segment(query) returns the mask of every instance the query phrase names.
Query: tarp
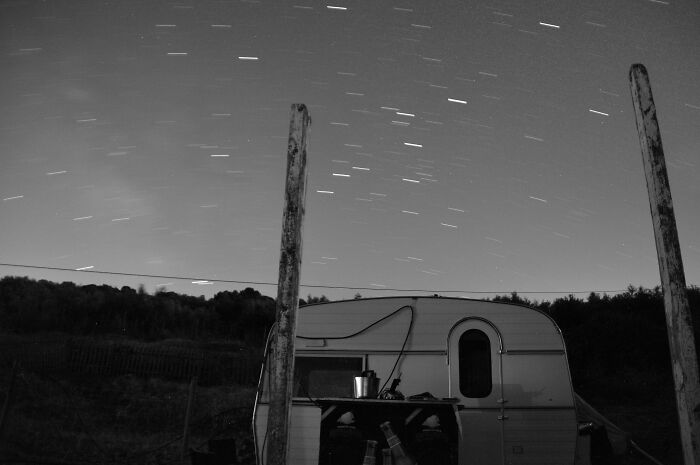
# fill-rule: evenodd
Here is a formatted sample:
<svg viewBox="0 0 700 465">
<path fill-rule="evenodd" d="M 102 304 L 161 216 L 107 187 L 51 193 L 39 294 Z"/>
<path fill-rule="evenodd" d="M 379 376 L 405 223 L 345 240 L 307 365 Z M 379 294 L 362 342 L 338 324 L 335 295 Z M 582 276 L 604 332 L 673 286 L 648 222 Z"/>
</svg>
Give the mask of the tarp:
<svg viewBox="0 0 700 465">
<path fill-rule="evenodd" d="M 595 409 L 576 393 L 575 396 L 576 407 L 578 422 L 590 422 L 599 427 L 604 427 L 614 455 L 625 455 L 628 451 L 630 438 L 628 433 L 624 431 L 614 424 Z"/>
</svg>

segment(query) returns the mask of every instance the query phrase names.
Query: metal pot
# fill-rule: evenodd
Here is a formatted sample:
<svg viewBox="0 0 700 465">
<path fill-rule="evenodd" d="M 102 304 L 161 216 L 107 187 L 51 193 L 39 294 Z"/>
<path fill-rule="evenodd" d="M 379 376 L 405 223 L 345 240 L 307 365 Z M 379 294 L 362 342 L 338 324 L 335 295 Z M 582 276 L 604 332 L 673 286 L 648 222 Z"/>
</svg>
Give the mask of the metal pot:
<svg viewBox="0 0 700 465">
<path fill-rule="evenodd" d="M 373 370 L 363 371 L 362 376 L 354 377 L 354 398 L 360 399 L 361 398 L 376 398 L 378 394 L 379 380 Z"/>
</svg>

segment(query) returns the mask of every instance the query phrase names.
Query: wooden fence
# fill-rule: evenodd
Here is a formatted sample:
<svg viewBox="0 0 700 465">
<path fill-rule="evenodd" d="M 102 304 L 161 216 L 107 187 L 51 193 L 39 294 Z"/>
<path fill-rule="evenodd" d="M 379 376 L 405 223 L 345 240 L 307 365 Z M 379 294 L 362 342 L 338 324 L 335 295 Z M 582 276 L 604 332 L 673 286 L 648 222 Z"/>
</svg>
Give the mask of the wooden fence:
<svg viewBox="0 0 700 465">
<path fill-rule="evenodd" d="M 246 385 L 256 384 L 259 373 L 261 360 L 259 353 L 243 352 L 239 353 L 133 343 L 105 342 L 88 339 L 68 339 L 70 340 L 52 342 L 46 341 L 35 342 L 5 343 L 0 344 L 0 364 L 10 366 L 13 360 L 19 361 L 24 368 L 42 372 L 85 374 L 108 376 L 117 376 L 129 374 L 145 377 L 156 377 L 177 380 L 188 380 L 193 376 L 198 376 L 201 384 L 206 385 L 241 384 Z"/>
</svg>

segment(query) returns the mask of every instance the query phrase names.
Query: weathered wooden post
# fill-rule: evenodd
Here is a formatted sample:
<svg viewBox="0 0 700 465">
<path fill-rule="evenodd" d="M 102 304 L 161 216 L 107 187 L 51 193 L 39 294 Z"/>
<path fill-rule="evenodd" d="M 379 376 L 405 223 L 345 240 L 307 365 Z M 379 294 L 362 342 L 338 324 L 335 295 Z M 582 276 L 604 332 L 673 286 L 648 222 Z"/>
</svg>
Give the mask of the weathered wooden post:
<svg viewBox="0 0 700 465">
<path fill-rule="evenodd" d="M 267 428 L 267 465 L 285 465 L 288 448 L 288 429 L 291 416 L 291 401 L 293 382 L 294 358 L 294 343 L 296 328 L 302 247 L 301 233 L 305 208 L 306 160 L 307 132 L 311 121 L 305 104 L 292 104 L 291 112 L 288 145 L 284 211 L 279 270 L 278 291 L 276 305 L 276 323 L 271 363 L 271 378 L 269 408 Z"/>
<path fill-rule="evenodd" d="M 198 381 L 198 377 L 196 375 L 191 378 L 189 387 L 187 404 L 184 423 L 184 427 L 182 448 L 181 457 L 183 460 L 186 458 L 189 447 L 189 430 L 192 413 L 193 405 L 195 397 L 196 389 Z"/>
<path fill-rule="evenodd" d="M 698 416 L 700 393 L 698 368 L 692 322 L 687 295 L 685 277 L 661 138 L 647 70 L 642 64 L 633 64 L 630 70 L 630 82 L 637 126 L 639 136 L 648 191 L 664 300 L 667 327 L 684 459 L 686 465 L 700 465 L 700 422 Z"/>
</svg>

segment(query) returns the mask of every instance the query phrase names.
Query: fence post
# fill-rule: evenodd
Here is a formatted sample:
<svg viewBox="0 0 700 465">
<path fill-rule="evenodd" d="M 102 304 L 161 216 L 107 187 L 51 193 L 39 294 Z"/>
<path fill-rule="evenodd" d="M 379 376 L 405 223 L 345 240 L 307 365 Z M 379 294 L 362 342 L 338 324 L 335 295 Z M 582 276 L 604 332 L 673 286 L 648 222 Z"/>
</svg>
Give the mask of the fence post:
<svg viewBox="0 0 700 465">
<path fill-rule="evenodd" d="M 302 250 L 302 241 L 301 236 L 305 205 L 306 165 L 306 151 L 308 127 L 311 121 L 306 106 L 302 104 L 293 104 L 291 110 L 288 144 L 284 210 L 279 269 L 278 291 L 276 303 L 276 323 L 271 363 L 272 372 L 270 391 L 270 402 L 267 426 L 268 444 L 266 464 L 271 465 L 286 465 L 288 446 L 288 431 L 291 414 L 291 405 L 294 359 L 294 343 L 296 328 L 296 314 L 298 306 L 299 280 Z"/>
<path fill-rule="evenodd" d="M 14 384 L 18 369 L 18 363 L 16 359 L 13 362 L 7 393 L 2 409 L 0 413 L 0 439 L 2 439 L 3 430 L 6 418 L 9 411 L 12 399 L 13 391 Z"/>
<path fill-rule="evenodd" d="M 189 389 L 188 398 L 185 416 L 184 426 L 183 441 L 181 458 L 184 460 L 188 451 L 189 445 L 189 425 L 191 418 L 192 411 L 197 383 L 197 376 L 193 376 L 191 379 Z"/>
<path fill-rule="evenodd" d="M 659 127 L 648 75 L 646 68 L 640 64 L 633 64 L 630 70 L 630 83 L 647 185 L 661 280 L 663 291 L 668 336 L 684 460 L 686 465 L 700 465 L 700 421 L 698 414 L 700 391 L 696 350 L 683 266 L 671 195 Z"/>
</svg>

